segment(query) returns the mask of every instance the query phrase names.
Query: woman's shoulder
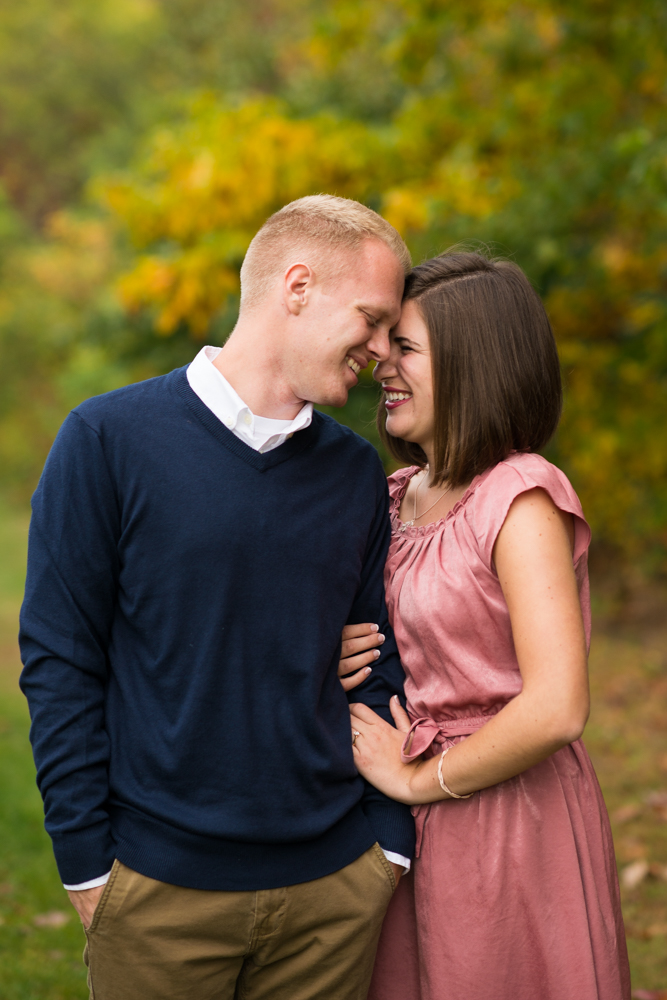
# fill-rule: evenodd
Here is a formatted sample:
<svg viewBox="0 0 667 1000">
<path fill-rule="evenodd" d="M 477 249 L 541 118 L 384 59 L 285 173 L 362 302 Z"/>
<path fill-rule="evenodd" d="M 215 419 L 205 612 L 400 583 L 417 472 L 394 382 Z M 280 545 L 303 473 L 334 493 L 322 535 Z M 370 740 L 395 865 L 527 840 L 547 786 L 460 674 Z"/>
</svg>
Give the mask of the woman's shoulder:
<svg viewBox="0 0 667 1000">
<path fill-rule="evenodd" d="M 389 495 L 393 499 L 403 495 L 409 481 L 418 469 L 417 465 L 400 469 L 389 475 L 387 482 L 388 482 Z"/>
<path fill-rule="evenodd" d="M 559 468 L 537 453 L 529 452 L 512 452 L 507 458 L 489 470 L 484 477 L 477 494 L 479 500 L 493 498 L 494 507 L 505 496 L 510 502 L 521 493 L 534 488 L 541 488 L 548 492 L 558 506 L 582 516 L 581 506 L 576 493 L 567 477 Z"/>
<path fill-rule="evenodd" d="M 540 488 L 546 491 L 554 504 L 563 511 L 571 514 L 575 517 L 576 550 L 575 554 L 577 558 L 587 549 L 590 539 L 590 533 L 578 496 L 564 473 L 542 456 L 535 453 L 513 452 L 505 460 L 483 473 L 471 497 L 470 510 L 470 520 L 481 547 L 490 560 L 493 546 L 513 502 L 518 496 L 532 489 Z"/>
</svg>

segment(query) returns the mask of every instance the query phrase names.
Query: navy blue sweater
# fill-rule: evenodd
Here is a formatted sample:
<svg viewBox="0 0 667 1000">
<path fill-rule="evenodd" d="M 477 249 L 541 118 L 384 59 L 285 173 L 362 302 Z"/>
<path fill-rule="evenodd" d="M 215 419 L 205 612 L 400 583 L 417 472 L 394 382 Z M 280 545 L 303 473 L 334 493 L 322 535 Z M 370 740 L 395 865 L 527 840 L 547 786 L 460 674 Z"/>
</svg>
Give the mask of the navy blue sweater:
<svg viewBox="0 0 667 1000">
<path fill-rule="evenodd" d="M 385 611 L 382 576 L 389 535 L 387 486 L 378 457 L 370 444 L 322 414 L 280 447 L 262 456 L 242 443 L 199 401 L 181 370 L 86 401 L 68 416 L 52 449 L 33 501 L 26 594 L 21 616 L 22 688 L 30 701 L 31 735 L 49 831 L 63 882 L 73 885 L 106 873 L 115 858 L 147 876 L 192 888 L 235 890 L 270 888 L 315 879 L 349 864 L 376 840 L 384 847 L 410 857 L 414 834 L 410 812 L 362 782 L 352 760 L 348 703 L 336 675 L 341 630 L 346 623 L 377 621 L 388 638 L 369 680 L 352 694 L 389 719 L 390 694 L 402 691 L 403 674 Z"/>
</svg>

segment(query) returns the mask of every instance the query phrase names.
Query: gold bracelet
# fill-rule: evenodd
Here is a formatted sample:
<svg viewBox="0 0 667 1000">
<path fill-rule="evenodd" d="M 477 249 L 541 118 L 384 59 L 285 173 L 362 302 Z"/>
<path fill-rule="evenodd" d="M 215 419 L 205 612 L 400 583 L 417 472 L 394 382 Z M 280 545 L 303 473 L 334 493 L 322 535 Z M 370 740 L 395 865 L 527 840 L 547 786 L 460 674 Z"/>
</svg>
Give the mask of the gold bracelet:
<svg viewBox="0 0 667 1000">
<path fill-rule="evenodd" d="M 453 798 L 456 799 L 466 799 L 471 797 L 474 793 L 474 792 L 464 795 L 459 795 L 450 790 L 443 780 L 442 771 L 442 766 L 444 757 L 452 747 L 449 747 L 444 750 L 440 756 L 437 772 L 439 783 L 442 790 Z"/>
</svg>

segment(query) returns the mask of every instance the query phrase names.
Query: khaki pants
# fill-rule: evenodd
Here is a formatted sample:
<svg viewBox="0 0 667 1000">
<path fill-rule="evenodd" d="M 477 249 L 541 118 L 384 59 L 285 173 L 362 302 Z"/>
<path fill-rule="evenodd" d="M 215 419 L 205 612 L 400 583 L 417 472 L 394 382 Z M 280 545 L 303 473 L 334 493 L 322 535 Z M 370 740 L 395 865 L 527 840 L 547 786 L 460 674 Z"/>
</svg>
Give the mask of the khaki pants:
<svg viewBox="0 0 667 1000">
<path fill-rule="evenodd" d="M 87 933 L 86 961 L 91 1000 L 267 1000 L 366 1000 L 382 921 L 395 885 L 393 872 L 377 843 L 348 867 L 317 880 L 278 889 L 241 892 L 208 891 L 183 888 L 146 878 L 116 861 Z"/>
</svg>

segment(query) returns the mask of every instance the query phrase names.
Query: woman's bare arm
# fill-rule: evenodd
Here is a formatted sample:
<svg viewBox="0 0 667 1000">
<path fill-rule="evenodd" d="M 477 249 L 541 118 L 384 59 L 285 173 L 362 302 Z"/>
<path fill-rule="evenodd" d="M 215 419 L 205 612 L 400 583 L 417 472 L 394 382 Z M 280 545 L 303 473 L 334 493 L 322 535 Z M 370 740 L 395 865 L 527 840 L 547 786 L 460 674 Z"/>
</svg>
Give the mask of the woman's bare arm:
<svg viewBox="0 0 667 1000">
<path fill-rule="evenodd" d="M 494 547 L 494 560 L 509 612 L 517 657 L 523 681 L 523 691 L 477 732 L 450 750 L 442 764 L 445 784 L 460 795 L 494 785 L 527 769 L 581 736 L 589 713 L 589 699 L 586 642 L 572 558 L 573 518 L 557 509 L 546 492 L 536 488 L 521 495 L 513 502 Z M 352 723 L 364 736 L 355 743 L 355 759 L 362 774 L 388 795 L 413 804 L 448 798 L 437 780 L 437 758 L 401 765 L 398 753 L 403 737 L 364 706 L 354 705 Z M 406 713 L 392 702 L 392 714 L 403 733 L 410 726 Z"/>
</svg>

